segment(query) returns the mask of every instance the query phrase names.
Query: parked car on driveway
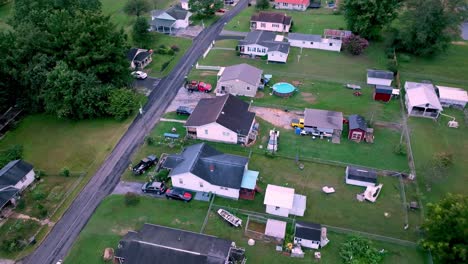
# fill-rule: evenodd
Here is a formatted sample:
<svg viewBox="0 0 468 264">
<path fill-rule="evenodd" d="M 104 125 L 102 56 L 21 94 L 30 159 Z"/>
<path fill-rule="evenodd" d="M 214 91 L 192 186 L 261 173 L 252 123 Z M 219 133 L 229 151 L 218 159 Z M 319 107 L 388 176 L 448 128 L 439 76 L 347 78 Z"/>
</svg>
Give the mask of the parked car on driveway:
<svg viewBox="0 0 468 264">
<path fill-rule="evenodd" d="M 185 106 L 179 106 L 176 111 L 177 115 L 191 115 L 193 111 L 193 109 L 189 107 Z"/>
<path fill-rule="evenodd" d="M 133 173 L 136 175 L 141 175 L 155 164 L 158 162 L 158 158 L 154 155 L 149 155 L 149 156 L 143 159 L 136 165 L 132 168 Z"/>
<path fill-rule="evenodd" d="M 135 71 L 131 73 L 132 76 L 137 79 L 146 79 L 148 77 L 147 73 L 140 71 Z"/>
<path fill-rule="evenodd" d="M 143 185 L 141 189 L 142 189 L 142 192 L 147 193 L 154 193 L 159 194 L 157 195 L 164 194 L 166 191 L 166 187 L 164 183 L 155 181 L 153 182 L 148 182 L 144 184 Z"/>
<path fill-rule="evenodd" d="M 170 188 L 172 189 L 168 189 L 165 194 L 167 199 L 174 199 L 181 200 L 187 202 L 189 202 L 192 198 L 192 194 L 182 189 L 176 188 Z"/>
</svg>

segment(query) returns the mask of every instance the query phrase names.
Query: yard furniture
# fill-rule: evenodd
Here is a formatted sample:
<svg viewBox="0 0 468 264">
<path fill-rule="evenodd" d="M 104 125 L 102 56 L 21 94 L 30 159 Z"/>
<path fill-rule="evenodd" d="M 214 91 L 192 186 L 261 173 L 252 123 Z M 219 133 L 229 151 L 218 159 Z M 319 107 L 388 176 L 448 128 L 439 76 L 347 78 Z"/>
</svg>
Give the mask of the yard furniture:
<svg viewBox="0 0 468 264">
<path fill-rule="evenodd" d="M 383 186 L 383 184 L 380 184 L 376 186 L 368 186 L 363 194 L 365 199 L 371 202 L 375 202 L 379 195 Z"/>
<path fill-rule="evenodd" d="M 361 96 L 362 94 L 362 92 L 356 91 L 358 92 L 354 92 L 353 95 L 356 96 Z"/>
<path fill-rule="evenodd" d="M 360 193 L 356 195 L 356 199 L 360 202 L 363 202 L 365 200 L 364 195 L 363 193 Z"/>
<path fill-rule="evenodd" d="M 233 226 L 235 227 L 239 227 L 242 226 L 242 219 L 239 218 L 228 211 L 223 209 L 219 209 L 217 212 L 219 216 L 223 217 L 222 218 Z"/>
<path fill-rule="evenodd" d="M 360 85 L 350 84 L 349 83 L 345 85 L 346 88 L 354 90 L 361 90 L 361 86 Z"/>
<path fill-rule="evenodd" d="M 163 134 L 165 138 L 176 139 L 177 139 L 181 136 L 179 134 L 169 133 L 165 133 Z"/>
<path fill-rule="evenodd" d="M 322 189 L 323 192 L 327 194 L 330 194 L 335 192 L 335 189 L 332 187 L 324 186 Z"/>
<path fill-rule="evenodd" d="M 321 258 L 321 253 L 319 252 L 314 252 L 314 255 L 315 259 L 320 260 Z"/>
<path fill-rule="evenodd" d="M 409 208 L 409 209 L 413 210 L 417 210 L 421 208 L 420 207 L 418 203 L 419 202 L 413 201 L 411 203 L 410 201 Z"/>
</svg>

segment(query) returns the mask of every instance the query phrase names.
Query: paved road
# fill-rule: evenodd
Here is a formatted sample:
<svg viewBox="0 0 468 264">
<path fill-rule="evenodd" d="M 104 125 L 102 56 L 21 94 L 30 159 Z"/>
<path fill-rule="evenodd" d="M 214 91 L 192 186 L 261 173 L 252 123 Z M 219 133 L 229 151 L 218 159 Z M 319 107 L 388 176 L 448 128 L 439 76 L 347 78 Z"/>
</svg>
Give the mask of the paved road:
<svg viewBox="0 0 468 264">
<path fill-rule="evenodd" d="M 144 114 L 137 117 L 124 135 L 99 169 L 84 188 L 38 248 L 24 262 L 29 264 L 55 264 L 59 259 L 63 259 L 68 253 L 79 234 L 99 204 L 114 188 L 118 183 L 121 175 L 130 162 L 131 155 L 143 141 L 145 136 L 158 121 L 165 109 L 173 99 L 184 81 L 184 76 L 188 75 L 190 70 L 209 45 L 221 31 L 225 23 L 247 6 L 247 0 L 241 0 L 238 5 L 210 27 L 205 29 L 202 33 L 195 38 L 193 44 L 170 74 L 159 83 L 157 89 L 153 90 L 149 97 L 148 103 L 144 107 Z"/>
<path fill-rule="evenodd" d="M 143 87 L 150 91 L 154 90 L 158 85 L 161 80 L 162 79 L 151 77 L 150 76 L 143 80 L 139 79 L 135 79 L 132 85 L 137 88 L 139 87 Z"/>
</svg>

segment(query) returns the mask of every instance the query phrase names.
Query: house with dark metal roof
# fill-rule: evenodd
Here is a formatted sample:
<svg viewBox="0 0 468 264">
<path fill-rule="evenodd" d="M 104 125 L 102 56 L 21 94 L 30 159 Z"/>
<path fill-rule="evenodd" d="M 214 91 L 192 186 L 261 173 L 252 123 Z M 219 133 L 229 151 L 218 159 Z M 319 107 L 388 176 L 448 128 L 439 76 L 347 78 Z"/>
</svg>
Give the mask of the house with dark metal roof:
<svg viewBox="0 0 468 264">
<path fill-rule="evenodd" d="M 136 48 L 132 48 L 128 51 L 127 55 L 127 59 L 130 63 L 130 68 L 132 69 L 136 69 L 140 70 L 146 67 L 152 60 L 152 55 L 153 51 L 151 50 Z"/>
<path fill-rule="evenodd" d="M 261 80 L 263 71 L 257 68 L 247 64 L 243 63 L 244 64 L 239 64 L 221 68 L 218 74 L 218 79 L 216 89 L 216 95 L 223 95 L 228 94 L 244 96 L 255 97 L 257 91 L 261 84 Z"/>
<path fill-rule="evenodd" d="M 251 20 L 250 25 L 251 30 L 269 31 L 276 32 L 282 32 L 284 33 L 289 32 L 292 24 L 292 17 L 285 14 L 286 13 L 274 12 L 268 12 L 262 11 L 251 16 Z"/>
<path fill-rule="evenodd" d="M 125 264 L 150 264 L 159 263 L 182 264 L 224 264 L 234 260 L 241 261 L 244 256 L 244 250 L 235 247 L 235 243 L 231 241 L 204 234 L 156 225 L 145 223 L 140 231 L 129 231 L 120 241 L 115 252 L 114 263 Z"/>
<path fill-rule="evenodd" d="M 393 93 L 393 87 L 391 86 L 380 85 L 376 85 L 374 89 L 373 99 L 377 101 L 382 101 L 387 102 L 391 100 Z"/>
<path fill-rule="evenodd" d="M 289 33 L 287 37 L 288 41 L 291 45 L 293 47 L 317 49 L 341 52 L 342 41 L 341 40 L 324 38 L 320 35 L 307 34 L 295 33 Z"/>
<path fill-rule="evenodd" d="M 200 143 L 185 148 L 181 153 L 168 156 L 163 163 L 163 167 L 170 170 L 169 176 L 173 186 L 189 190 L 206 193 L 214 193 L 218 195 L 234 199 L 239 199 L 239 195 L 242 188 L 255 190 L 258 172 L 248 170 L 248 158 L 241 156 L 225 154 L 217 150 L 205 143 Z"/>
<path fill-rule="evenodd" d="M 319 224 L 308 222 L 297 221 L 295 225 L 294 243 L 308 248 L 317 249 L 321 246 L 322 234 L 322 226 Z"/>
<path fill-rule="evenodd" d="M 377 182 L 377 175 L 376 171 L 371 170 L 363 168 L 351 166 L 347 166 L 345 173 L 345 181 L 347 184 L 366 187 L 369 186 L 375 186 Z"/>
<path fill-rule="evenodd" d="M 359 142 L 365 139 L 366 137 L 367 129 L 368 129 L 366 120 L 360 115 L 350 115 L 348 118 L 349 130 L 348 135 L 348 139 L 354 141 Z"/>
<path fill-rule="evenodd" d="M 192 138 L 196 138 L 205 140 L 237 144 L 248 144 L 256 139 L 257 132 L 254 130 L 255 118 L 255 113 L 249 111 L 249 104 L 230 94 L 220 96 L 213 98 L 207 98 L 201 99 L 184 125 L 187 129 L 187 135 Z"/>
<path fill-rule="evenodd" d="M 394 73 L 390 71 L 382 70 L 367 69 L 367 84 L 372 85 L 376 85 L 391 86 L 391 84 L 394 78 Z"/>
<path fill-rule="evenodd" d="M 35 178 L 35 173 L 32 165 L 22 160 L 15 160 L 10 162 L 6 165 L 0 170 L 0 210 L 9 204 L 15 202 L 15 198 L 17 198 L 18 194 L 31 184 Z"/>
<path fill-rule="evenodd" d="M 151 10 L 151 20 L 150 22 L 151 30 L 163 33 L 171 34 L 175 31 L 179 29 L 186 29 L 189 25 L 189 19 L 192 13 L 178 5 L 176 5 L 164 10 Z"/>
<path fill-rule="evenodd" d="M 241 55 L 248 55 L 254 58 L 257 57 L 267 56 L 267 60 L 273 62 L 279 62 L 286 63 L 289 54 L 290 46 L 288 42 L 283 41 L 284 37 L 280 35 L 276 35 L 274 32 L 262 31 L 253 31 L 248 33 L 246 37 L 243 40 L 239 41 L 237 48 Z"/>
</svg>

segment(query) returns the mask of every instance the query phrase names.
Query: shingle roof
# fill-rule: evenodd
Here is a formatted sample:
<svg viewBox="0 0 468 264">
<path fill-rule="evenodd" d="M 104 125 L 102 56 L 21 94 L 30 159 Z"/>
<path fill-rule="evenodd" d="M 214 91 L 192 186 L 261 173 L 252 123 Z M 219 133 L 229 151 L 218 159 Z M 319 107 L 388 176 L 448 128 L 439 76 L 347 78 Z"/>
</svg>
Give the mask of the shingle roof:
<svg viewBox="0 0 468 264">
<path fill-rule="evenodd" d="M 348 178 L 350 179 L 354 179 L 367 182 L 376 183 L 377 181 L 377 175 L 376 171 L 358 167 L 350 166 L 347 167 L 348 174 Z"/>
<path fill-rule="evenodd" d="M 304 34 L 296 33 L 289 33 L 287 38 L 290 40 L 297 40 L 313 42 L 321 42 L 322 40 L 322 39 L 321 35 Z"/>
<path fill-rule="evenodd" d="M 225 68 L 218 82 L 221 82 L 233 80 L 241 80 L 252 85 L 257 86 L 259 85 L 263 71 L 257 68 L 247 64 L 243 63 L 226 67 Z"/>
<path fill-rule="evenodd" d="M 132 61 L 135 57 L 135 56 L 137 53 L 139 49 L 137 48 L 132 48 L 128 51 L 127 56 L 127 60 Z"/>
<path fill-rule="evenodd" d="M 185 127 L 193 127 L 200 126 L 216 122 L 232 131 L 242 135 L 246 135 L 250 132 L 251 126 L 255 117 L 255 113 L 248 111 L 249 107 L 249 104 L 232 95 L 228 94 L 223 96 L 218 96 L 214 98 L 207 98 L 201 99 L 185 124 Z"/>
<path fill-rule="evenodd" d="M 134 61 L 142 61 L 151 55 L 151 53 L 147 51 L 144 51 L 140 52 L 135 56 Z"/>
<path fill-rule="evenodd" d="M 119 243 L 115 256 L 119 258 L 125 258 L 125 264 L 147 264 L 160 263 L 183 264 L 224 264 L 229 255 L 232 242 L 212 236 L 150 224 L 145 224 L 139 232 L 130 231 Z"/>
<path fill-rule="evenodd" d="M 321 239 L 321 225 L 319 224 L 314 223 L 297 221 L 295 227 L 295 234 L 294 236 L 298 238 L 310 240 L 315 241 L 320 241 Z"/>
<path fill-rule="evenodd" d="M 12 199 L 19 191 L 19 189 L 15 188 L 14 187 L 10 185 L 11 186 L 0 185 L 0 211 L 8 202 L 8 201 Z"/>
<path fill-rule="evenodd" d="M 367 124 L 364 118 L 365 117 L 363 117 L 359 115 L 350 115 L 348 118 L 349 124 L 349 128 L 350 130 L 355 129 L 360 129 L 364 131 L 368 130 L 367 129 Z"/>
<path fill-rule="evenodd" d="M 289 42 L 277 41 L 275 41 L 276 35 L 274 32 L 264 31 L 253 31 L 248 33 L 246 37 L 243 40 L 239 41 L 239 45 L 246 45 L 257 44 L 268 48 L 268 51 L 280 51 L 284 53 L 289 53 L 290 46 Z"/>
<path fill-rule="evenodd" d="M 305 109 L 304 116 L 304 122 L 306 126 L 316 127 L 330 129 L 337 129 L 342 130 L 343 126 L 343 114 L 340 112 L 316 109 Z"/>
<path fill-rule="evenodd" d="M 168 14 L 177 20 L 184 20 L 190 12 L 186 10 L 181 8 L 179 5 L 174 5 L 176 6 L 170 7 L 170 8 L 166 10 L 167 15 Z"/>
<path fill-rule="evenodd" d="M 0 170 L 0 185 L 8 186 L 9 185 L 15 185 L 34 168 L 33 167 L 32 165 L 22 160 L 15 160 L 10 162 L 6 165 Z"/>
<path fill-rule="evenodd" d="M 393 80 L 394 76 L 394 73 L 390 71 L 381 70 L 377 70 L 369 69 L 367 71 L 367 76 L 373 78 L 385 79 L 389 80 Z"/>
<path fill-rule="evenodd" d="M 267 22 L 274 23 L 280 23 L 284 25 L 290 25 L 292 20 L 292 17 L 288 16 L 284 13 L 276 12 L 265 12 L 263 11 L 258 13 L 251 16 L 251 21 Z"/>
<path fill-rule="evenodd" d="M 225 154 L 216 150 L 205 143 L 201 143 L 187 147 L 179 154 L 169 156 L 166 160 L 163 166 L 167 168 L 171 168 L 170 176 L 181 174 L 189 172 L 201 178 L 214 185 L 237 189 L 240 189 L 244 173 L 245 166 L 248 162 L 248 158 L 240 156 Z"/>
</svg>

